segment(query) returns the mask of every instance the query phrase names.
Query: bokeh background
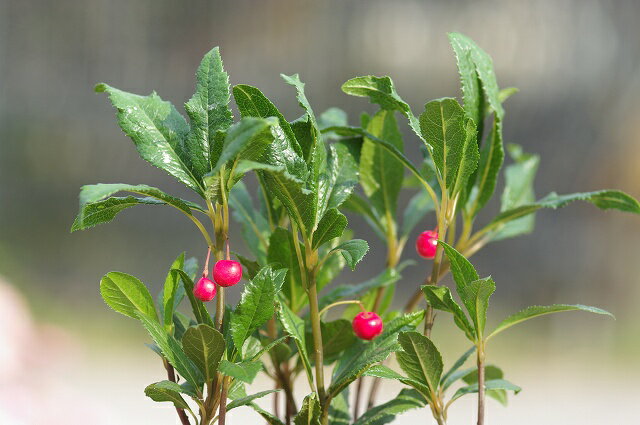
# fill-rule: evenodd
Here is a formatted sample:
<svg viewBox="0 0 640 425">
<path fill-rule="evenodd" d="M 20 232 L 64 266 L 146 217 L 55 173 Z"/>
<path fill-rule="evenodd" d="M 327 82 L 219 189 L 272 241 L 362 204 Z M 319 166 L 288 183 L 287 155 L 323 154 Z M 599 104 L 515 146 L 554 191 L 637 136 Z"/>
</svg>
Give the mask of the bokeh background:
<svg viewBox="0 0 640 425">
<path fill-rule="evenodd" d="M 173 411 L 144 398 L 143 386 L 164 376 L 156 356 L 142 345 L 146 338 L 135 322 L 111 313 L 99 298 L 98 281 L 104 273 L 115 269 L 135 275 L 157 291 L 172 260 L 181 250 L 202 257 L 205 247 L 192 225 L 170 209 L 138 207 L 121 214 L 114 224 L 79 233 L 68 233 L 77 209 L 77 193 L 82 184 L 102 182 L 146 183 L 186 197 L 191 196 L 168 176 L 144 163 L 118 127 L 106 96 L 93 93 L 94 84 L 101 81 L 144 95 L 154 90 L 180 107 L 193 93 L 195 69 L 206 50 L 219 45 L 232 82 L 259 86 L 291 120 L 301 114 L 293 91 L 278 75 L 299 72 L 316 112 L 337 104 L 347 111 L 354 125 L 361 110 L 374 111 L 367 101 L 342 94 L 339 86 L 354 75 L 391 75 L 399 92 L 417 114 L 428 99 L 459 94 L 459 80 L 446 33 L 453 30 L 467 34 L 492 55 L 501 87 L 516 86 L 521 91 L 508 101 L 504 138 L 542 156 L 536 188 L 539 195 L 616 187 L 640 198 L 640 1 L 561 0 L 523 1 L 351 1 L 73 0 L 45 1 L 0 0 L 0 424 L 176 424 Z M 490 324 L 525 305 L 574 302 L 601 306 L 617 314 L 617 321 L 581 314 L 552 316 L 505 334 L 490 348 L 489 357 L 506 370 L 506 377 L 524 388 L 507 409 L 491 402 L 488 415 L 491 424 L 593 424 L 634 423 L 640 392 L 635 384 L 640 376 L 640 322 L 637 315 L 640 296 L 640 218 L 596 209 L 589 205 L 575 204 L 562 210 L 539 212 L 535 234 L 490 245 L 472 259 L 482 275 L 492 274 L 497 284 Z M 354 222 L 356 236 L 369 240 L 373 248 L 355 273 L 344 272 L 341 282 L 360 282 L 373 275 L 385 255 L 383 246 L 365 226 Z M 466 344 L 444 320 L 438 321 L 434 332 L 449 365 Z M 429 264 L 420 261 L 405 271 L 397 289 L 399 306 L 423 277 Z M 451 425 L 472 423 L 474 399 L 468 398 L 452 411 Z M 414 411 L 397 419 L 399 424 L 430 423 L 425 412 Z M 229 417 L 233 425 L 258 419 L 255 414 L 239 409 Z M 406 131 L 407 153 L 418 161 L 418 141 Z M 383 399 L 394 397 L 398 388 L 385 389 Z M 432 228 L 435 219 L 428 217 L 420 226 Z M 498 210 L 494 201 L 484 219 Z M 417 258 L 411 248 L 404 258 Z"/>
</svg>

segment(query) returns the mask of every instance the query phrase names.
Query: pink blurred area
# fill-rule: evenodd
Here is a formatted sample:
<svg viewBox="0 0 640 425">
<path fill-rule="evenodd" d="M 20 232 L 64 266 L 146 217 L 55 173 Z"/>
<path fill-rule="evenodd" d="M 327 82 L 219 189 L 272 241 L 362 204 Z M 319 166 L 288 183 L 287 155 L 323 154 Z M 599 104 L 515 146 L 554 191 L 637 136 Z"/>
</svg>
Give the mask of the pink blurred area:
<svg viewBox="0 0 640 425">
<path fill-rule="evenodd" d="M 0 424 L 7 425 L 72 424 L 109 424 L 103 411 L 104 407 L 84 388 L 73 385 L 65 376 L 82 357 L 82 347 L 75 338 L 61 328 L 53 325 L 38 323 L 33 320 L 28 306 L 20 294 L 5 282 L 0 280 Z"/>
</svg>

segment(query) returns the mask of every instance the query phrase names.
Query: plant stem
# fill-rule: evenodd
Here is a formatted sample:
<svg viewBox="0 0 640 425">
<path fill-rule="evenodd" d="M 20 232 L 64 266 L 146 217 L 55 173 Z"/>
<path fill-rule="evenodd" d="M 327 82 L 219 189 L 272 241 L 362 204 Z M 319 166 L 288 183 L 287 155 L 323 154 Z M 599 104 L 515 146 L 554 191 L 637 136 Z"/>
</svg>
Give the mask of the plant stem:
<svg viewBox="0 0 640 425">
<path fill-rule="evenodd" d="M 477 348 L 477 357 L 478 379 L 478 418 L 477 425 L 484 425 L 485 401 L 485 360 L 484 345 L 481 341 Z"/>
<path fill-rule="evenodd" d="M 333 303 L 329 305 L 328 305 L 321 310 L 320 309 L 319 315 L 321 316 L 327 311 L 331 308 L 332 308 L 339 305 L 354 304 L 358 304 L 363 312 L 365 311 L 364 305 L 360 301 L 356 300 L 344 300 L 346 301 L 341 301 Z"/>
<path fill-rule="evenodd" d="M 188 417 L 184 409 L 176 407 L 175 408 L 178 416 L 180 420 L 182 425 L 191 425 Z M 176 383 L 177 382 L 173 366 L 165 360 L 165 365 L 167 372 L 169 381 Z"/>
<path fill-rule="evenodd" d="M 222 387 L 220 402 L 218 420 L 218 425 L 225 425 L 226 417 L 226 405 L 228 388 L 229 384 L 229 381 L 226 376 L 223 380 Z"/>
<path fill-rule="evenodd" d="M 359 415 L 360 396 L 362 391 L 364 380 L 361 376 L 357 382 L 356 391 L 356 395 L 354 400 L 353 413 L 353 420 L 355 421 L 358 419 Z"/>
<path fill-rule="evenodd" d="M 310 280 L 308 283 L 308 294 L 310 310 L 310 316 L 314 345 L 315 366 L 316 374 L 316 386 L 320 403 L 324 406 L 325 395 L 323 361 L 323 348 L 322 337 L 318 307 L 318 300 L 315 276 L 310 276 Z"/>
</svg>

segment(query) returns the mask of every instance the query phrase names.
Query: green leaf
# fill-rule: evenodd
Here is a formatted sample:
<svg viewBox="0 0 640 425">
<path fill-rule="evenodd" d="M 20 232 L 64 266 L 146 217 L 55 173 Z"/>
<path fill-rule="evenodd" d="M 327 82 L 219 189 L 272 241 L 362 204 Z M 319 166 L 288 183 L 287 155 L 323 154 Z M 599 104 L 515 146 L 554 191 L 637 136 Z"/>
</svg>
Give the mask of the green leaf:
<svg viewBox="0 0 640 425">
<path fill-rule="evenodd" d="M 153 165 L 165 171 L 187 186 L 203 196 L 203 188 L 184 162 L 186 155 L 182 150 L 182 142 L 186 137 L 189 127 L 184 119 L 169 102 L 163 101 L 155 92 L 147 96 L 140 96 L 122 91 L 103 83 L 95 87 L 96 92 L 107 92 L 113 105 L 117 110 L 118 122 L 124 133 L 132 139 L 141 157 Z"/>
<path fill-rule="evenodd" d="M 414 195 L 409 202 L 404 212 L 401 228 L 401 235 L 407 238 L 418 223 L 420 223 L 426 214 L 434 210 L 434 204 L 432 199 L 425 190 L 419 190 L 419 192 Z"/>
<path fill-rule="evenodd" d="M 298 243 L 300 246 L 301 254 L 304 259 L 305 251 L 304 246 L 300 245 L 299 241 L 295 241 L 290 231 L 282 228 L 276 228 L 269 240 L 269 247 L 267 255 L 267 260 L 269 264 L 275 264 L 288 270 L 283 288 L 283 293 L 293 311 L 296 312 L 306 304 L 306 296 L 303 289 L 300 266 L 297 259 L 294 243 Z"/>
<path fill-rule="evenodd" d="M 402 347 L 402 351 L 400 351 L 396 354 L 399 365 L 409 378 L 419 382 L 426 386 L 430 391 L 431 395 L 436 395 L 442 373 L 443 367 L 442 358 L 438 350 L 429 338 L 417 332 L 401 332 L 398 338 L 398 341 Z"/>
<path fill-rule="evenodd" d="M 496 119 L 492 127 L 488 142 L 480 149 L 480 157 L 477 171 L 475 177 L 475 184 L 471 191 L 467 204 L 469 205 L 469 217 L 475 217 L 491 198 L 494 192 L 497 181 L 498 175 L 504 159 L 504 151 L 502 137 L 502 125 L 500 121 Z"/>
<path fill-rule="evenodd" d="M 294 425 L 320 425 L 321 407 L 319 402 L 315 393 L 311 393 L 310 395 L 306 396 L 300 409 L 300 410 L 294 418 Z"/>
<path fill-rule="evenodd" d="M 429 305 L 430 305 L 435 309 L 449 312 L 453 314 L 455 323 L 465 334 L 471 341 L 475 341 L 475 332 L 474 328 L 461 308 L 453 299 L 449 288 L 442 286 L 426 285 L 421 287 Z"/>
<path fill-rule="evenodd" d="M 416 134 L 422 137 L 418 121 L 412 113 L 408 104 L 401 99 L 396 91 L 392 80 L 388 77 L 363 76 L 353 78 L 349 80 L 342 85 L 343 92 L 350 95 L 362 97 L 369 97 L 371 103 L 379 104 L 382 109 L 389 110 L 397 110 L 404 114 L 408 118 L 410 126 Z"/>
<path fill-rule="evenodd" d="M 233 363 L 224 359 L 220 361 L 219 367 L 219 371 L 223 374 L 234 378 L 246 383 L 251 384 L 259 372 L 262 368 L 262 362 L 249 362 Z"/>
<path fill-rule="evenodd" d="M 231 161 L 237 161 L 242 159 L 253 160 L 258 160 L 273 140 L 272 127 L 278 123 L 274 118 L 266 118 L 244 117 L 238 122 L 232 125 L 228 130 L 218 159 L 208 176 L 214 176 L 221 170 L 223 166 Z"/>
<path fill-rule="evenodd" d="M 284 423 L 278 418 L 274 415 L 269 412 L 268 412 L 261 408 L 256 404 L 254 403 L 247 404 L 252 408 L 266 420 L 267 424 L 272 425 L 284 425 Z"/>
<path fill-rule="evenodd" d="M 486 390 L 486 395 L 498 401 L 504 406 L 506 406 L 508 401 L 507 394 L 507 390 L 497 388 L 490 390 Z M 485 368 L 485 382 L 491 380 L 503 379 L 504 375 L 501 369 L 492 365 L 487 365 Z M 471 369 L 466 375 L 462 376 L 463 381 L 468 384 L 473 384 L 478 382 L 478 370 L 477 369 Z"/>
<path fill-rule="evenodd" d="M 172 269 L 182 269 L 184 266 L 184 259 L 185 255 L 184 252 L 179 255 L 173 263 L 169 272 L 165 280 L 165 283 L 163 287 L 163 313 L 165 328 L 169 331 L 173 324 L 173 318 L 174 312 L 177 306 L 176 299 L 180 282 L 180 275 Z"/>
<path fill-rule="evenodd" d="M 577 193 L 565 195 L 559 195 L 553 192 L 535 203 L 520 206 L 502 213 L 493 219 L 483 230 L 485 233 L 489 231 L 499 231 L 504 228 L 503 226 L 511 221 L 531 214 L 541 208 L 548 208 L 555 209 L 563 207 L 574 201 L 579 200 L 589 202 L 601 209 L 613 209 L 636 214 L 640 214 L 640 203 L 634 198 L 623 192 L 615 190 L 603 190 L 591 192 Z M 503 233 L 498 233 L 498 238 L 504 238 Z"/>
<path fill-rule="evenodd" d="M 349 391 L 345 390 L 337 396 L 331 400 L 328 416 L 329 416 L 329 425 L 348 425 L 352 424 L 349 403 Z"/>
<path fill-rule="evenodd" d="M 456 289 L 466 307 L 469 298 L 468 294 L 469 292 L 468 287 L 470 283 L 479 279 L 478 274 L 472 264 L 461 254 L 451 246 L 440 240 L 439 244 L 443 247 L 450 264 L 453 277 L 456 284 Z"/>
<path fill-rule="evenodd" d="M 190 276 L 184 271 L 179 269 L 173 269 L 181 276 L 187 297 L 188 297 L 195 317 L 197 322 L 202 324 L 206 324 L 212 327 L 214 327 L 213 321 L 210 316 L 206 307 L 203 302 L 198 299 L 196 299 L 193 293 L 194 287 L 194 283 Z"/>
<path fill-rule="evenodd" d="M 313 151 L 314 147 L 318 144 L 320 138 L 320 134 L 314 113 L 306 97 L 304 90 L 305 85 L 300 79 L 298 74 L 294 74 L 290 76 L 284 74 L 280 74 L 285 82 L 295 87 L 297 92 L 297 99 L 300 106 L 305 110 L 310 126 L 311 145 L 309 151 Z"/>
<path fill-rule="evenodd" d="M 501 201 L 501 212 L 508 211 L 520 206 L 535 202 L 534 181 L 538 168 L 539 162 L 539 156 L 524 153 L 521 147 L 512 143 L 508 148 L 509 153 L 515 163 L 506 167 L 505 172 L 505 187 L 502 194 Z M 532 232 L 535 224 L 535 219 L 534 215 L 527 215 L 509 222 L 502 226 L 500 230 L 492 236 L 492 240 L 500 240 Z"/>
<path fill-rule="evenodd" d="M 209 172 L 217 160 L 221 148 L 216 144 L 216 136 L 217 132 L 226 130 L 233 122 L 233 114 L 229 107 L 230 97 L 229 76 L 224 70 L 219 48 L 215 47 L 204 56 L 196 72 L 196 90 L 194 95 L 185 105 L 185 109 L 191 121 L 191 130 L 185 141 L 185 146 L 194 174 L 200 177 Z"/>
<path fill-rule="evenodd" d="M 188 215 L 192 215 L 192 209 L 203 210 L 197 204 L 171 196 L 156 188 L 144 185 L 112 184 L 83 185 L 80 192 L 80 207 L 78 215 L 73 224 L 71 231 L 82 230 L 111 221 L 118 213 L 127 208 L 138 205 L 163 205 L 167 204 L 174 207 Z M 124 197 L 109 197 L 118 192 L 130 192 L 146 196 L 141 198 L 132 196 Z"/>
<path fill-rule="evenodd" d="M 487 340 L 510 327 L 527 320 L 540 316 L 553 313 L 568 311 L 584 311 L 592 313 L 610 316 L 615 319 L 615 317 L 610 313 L 602 309 L 590 306 L 582 305 L 578 304 L 574 305 L 564 304 L 555 304 L 548 306 L 530 306 L 521 311 L 510 316 L 503 320 L 489 336 L 487 336 Z"/>
<path fill-rule="evenodd" d="M 239 398 L 234 400 L 227 405 L 227 411 L 239 407 L 243 406 L 248 405 L 254 400 L 279 391 L 281 390 L 265 390 L 267 391 L 262 391 L 255 394 L 249 395 L 245 397 Z"/>
<path fill-rule="evenodd" d="M 339 355 L 356 341 L 356 337 L 352 330 L 351 321 L 344 319 L 327 322 L 321 322 L 321 329 L 323 345 L 324 363 L 329 364 L 333 363 Z M 313 352 L 312 333 L 308 329 L 306 336 L 308 352 Z"/>
<path fill-rule="evenodd" d="M 322 217 L 328 209 L 336 208 L 342 205 L 351 194 L 358 181 L 358 164 L 354 150 L 358 148 L 345 141 L 340 141 L 329 146 L 326 163 L 326 167 L 320 173 L 318 177 L 317 191 L 318 201 L 317 214 L 318 218 Z"/>
<path fill-rule="evenodd" d="M 268 246 L 268 239 L 270 231 L 267 218 L 262 215 L 259 209 L 255 208 L 250 195 L 244 183 L 240 180 L 230 191 L 228 200 L 235 220 L 242 225 L 242 234 L 247 247 L 253 255 L 259 262 L 266 263 L 266 253 Z"/>
<path fill-rule="evenodd" d="M 186 355 L 198 368 L 202 373 L 206 382 L 210 382 L 215 378 L 219 363 L 225 351 L 225 340 L 221 333 L 215 329 L 205 324 L 200 325 L 188 328 L 183 336 L 182 341 L 183 348 Z"/>
<path fill-rule="evenodd" d="M 339 212 L 335 207 L 327 211 L 318 224 L 317 228 L 313 234 L 313 239 L 312 248 L 316 249 L 320 246 L 333 239 L 340 237 L 347 225 L 347 220 L 345 216 Z"/>
<path fill-rule="evenodd" d="M 396 416 L 412 409 L 424 407 L 426 403 L 425 399 L 420 393 L 413 389 L 403 389 L 395 398 L 387 402 L 374 407 L 368 410 L 354 422 L 354 425 L 382 425 L 394 421 Z"/>
<path fill-rule="evenodd" d="M 135 315 L 139 319 L 167 360 L 183 378 L 197 388 L 200 388 L 204 382 L 204 378 L 200 371 L 187 356 L 178 342 L 174 337 L 167 333 L 159 323 L 140 312 L 136 312 Z"/>
<path fill-rule="evenodd" d="M 278 312 L 278 317 L 286 333 L 290 335 L 294 340 L 298 349 L 299 355 L 307 374 L 307 376 L 312 387 L 313 377 L 308 353 L 306 347 L 306 341 L 305 330 L 306 326 L 304 321 L 291 310 L 286 303 L 280 302 L 279 304 L 280 308 Z"/>
<path fill-rule="evenodd" d="M 172 402 L 176 408 L 188 410 L 190 409 L 188 405 L 180 394 L 184 390 L 181 386 L 174 382 L 165 380 L 150 385 L 145 388 L 145 395 L 157 402 Z"/>
<path fill-rule="evenodd" d="M 449 33 L 449 39 L 458 59 L 458 65 L 463 83 L 463 91 L 466 108 L 469 99 L 469 112 L 476 111 L 474 116 L 469 116 L 476 122 L 480 122 L 476 118 L 484 117 L 482 110 L 478 110 L 480 103 L 475 98 L 480 94 L 478 88 L 477 81 L 475 87 L 470 86 L 476 73 L 481 84 L 481 88 L 488 103 L 490 108 L 495 112 L 497 118 L 502 120 L 504 113 L 499 96 L 500 91 L 498 87 L 491 57 L 484 51 L 480 48 L 469 38 L 459 33 Z M 472 64 L 475 69 L 471 70 Z"/>
<path fill-rule="evenodd" d="M 344 126 L 348 124 L 347 115 L 345 111 L 339 108 L 335 107 L 331 107 L 322 113 L 318 118 L 318 127 L 322 129 L 333 126 Z M 334 133 L 327 133 L 323 135 L 325 140 L 335 139 L 340 137 Z"/>
<path fill-rule="evenodd" d="M 383 333 L 372 341 L 368 342 L 359 341 L 348 348 L 340 358 L 334 369 L 332 381 L 328 391 L 333 396 L 338 394 L 352 382 L 354 381 L 373 365 L 386 359 L 390 353 L 397 351 L 400 347 L 397 341 L 399 332 L 414 329 L 415 325 L 423 318 L 423 312 L 416 312 L 399 317 L 386 324 Z"/>
<path fill-rule="evenodd" d="M 365 137 L 360 158 L 360 182 L 371 203 L 381 216 L 388 220 L 395 220 L 398 196 L 401 189 L 404 175 L 404 168 L 402 163 L 397 159 L 387 154 L 384 148 Z M 397 125 L 393 110 L 386 110 L 382 109 L 369 120 L 366 130 L 371 134 L 390 143 L 402 153 L 403 147 L 402 136 Z"/>
<path fill-rule="evenodd" d="M 475 351 L 477 347 L 473 346 L 463 354 L 442 377 L 440 382 L 444 390 L 445 390 L 463 375 L 455 376 L 457 372 L 464 364 L 468 359 Z"/>
<path fill-rule="evenodd" d="M 454 98 L 444 98 L 428 102 L 425 106 L 425 111 L 419 116 L 420 126 L 424 138 L 432 148 L 432 154 L 434 162 L 447 189 L 452 197 L 461 191 L 468 179 L 477 167 L 479 158 L 478 147 L 476 140 L 476 129 L 473 121 L 465 117 L 464 110 Z"/>
<path fill-rule="evenodd" d="M 479 340 L 483 338 L 486 320 L 489 298 L 495 290 L 495 284 L 491 278 L 487 277 L 470 283 L 468 287 L 469 291 L 469 302 L 465 304 L 473 322 L 476 330 L 476 335 Z"/>
<path fill-rule="evenodd" d="M 507 390 L 514 391 L 515 394 L 519 393 L 522 389 L 520 387 L 509 382 L 505 380 L 499 379 L 485 381 L 485 389 L 487 392 L 495 390 Z M 450 404 L 464 395 L 478 392 L 478 383 L 460 388 L 456 392 L 449 402 Z"/>
<path fill-rule="evenodd" d="M 233 87 L 233 95 L 242 117 L 256 117 L 261 118 L 276 117 L 278 120 L 287 142 L 293 149 L 297 155 L 302 156 L 302 151 L 297 141 L 293 131 L 290 125 L 284 117 L 271 101 L 257 88 L 247 85 L 240 84 Z"/>
<path fill-rule="evenodd" d="M 382 273 L 364 282 L 357 284 L 341 285 L 334 288 L 320 299 L 319 304 L 319 308 L 321 309 L 330 304 L 341 299 L 347 299 L 367 291 L 377 288 L 386 287 L 395 283 L 400 280 L 401 276 L 396 269 L 385 269 Z"/>
<path fill-rule="evenodd" d="M 236 309 L 232 314 L 230 327 L 235 347 L 239 350 L 243 345 L 245 340 L 254 332 L 271 318 L 275 312 L 275 305 L 277 294 L 282 286 L 286 273 L 286 269 L 278 270 L 273 270 L 270 266 L 266 266 L 250 281 L 246 284 L 240 301 Z"/>
<path fill-rule="evenodd" d="M 351 269 L 354 270 L 357 263 L 362 259 L 369 249 L 368 243 L 366 241 L 359 239 L 354 239 L 343 243 L 329 251 L 329 255 L 335 252 L 340 252 Z"/>
<path fill-rule="evenodd" d="M 115 311 L 132 318 L 137 318 L 136 312 L 138 312 L 153 320 L 157 321 L 157 315 L 153 300 L 146 286 L 139 280 L 133 276 L 119 272 L 109 272 L 101 279 L 100 286 L 100 292 L 105 303 Z"/>
</svg>

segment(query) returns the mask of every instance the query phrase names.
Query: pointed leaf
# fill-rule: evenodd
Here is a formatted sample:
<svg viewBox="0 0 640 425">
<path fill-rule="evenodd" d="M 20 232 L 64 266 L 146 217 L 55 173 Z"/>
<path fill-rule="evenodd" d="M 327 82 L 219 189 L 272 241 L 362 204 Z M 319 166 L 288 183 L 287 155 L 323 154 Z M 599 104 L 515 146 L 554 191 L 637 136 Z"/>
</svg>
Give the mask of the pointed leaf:
<svg viewBox="0 0 640 425">
<path fill-rule="evenodd" d="M 391 422 L 395 420 L 396 416 L 412 409 L 426 407 L 426 401 L 422 395 L 414 389 L 403 389 L 395 398 L 387 402 L 374 407 L 368 410 L 354 422 L 354 425 L 383 425 Z"/>
<path fill-rule="evenodd" d="M 336 252 L 340 252 L 351 269 L 354 270 L 357 263 L 362 259 L 369 249 L 368 243 L 366 241 L 359 239 L 355 239 L 343 243 L 330 251 L 329 254 Z"/>
<path fill-rule="evenodd" d="M 266 266 L 248 283 L 246 284 L 240 301 L 235 311 L 232 313 L 230 326 L 234 344 L 238 351 L 243 345 L 245 340 L 254 332 L 271 318 L 275 312 L 275 305 L 277 294 L 282 286 L 286 273 L 286 269 L 278 270 L 273 270 L 270 266 Z"/>
<path fill-rule="evenodd" d="M 470 283 L 468 287 L 468 300 L 465 304 L 474 324 L 478 341 L 483 338 L 486 320 L 489 298 L 495 290 L 495 284 L 491 278 L 487 277 Z"/>
<path fill-rule="evenodd" d="M 505 380 L 499 379 L 489 380 L 485 381 L 485 390 L 488 392 L 492 390 L 508 390 L 512 391 L 516 394 L 522 391 L 520 387 L 509 382 Z M 478 393 L 478 383 L 460 388 L 456 392 L 449 402 L 451 403 L 463 396 L 467 394 L 474 393 Z"/>
<path fill-rule="evenodd" d="M 476 129 L 473 121 L 465 117 L 464 110 L 454 98 L 444 98 L 430 102 L 425 105 L 425 111 L 419 116 L 420 126 L 424 138 L 433 148 L 433 160 L 446 187 L 453 198 L 466 184 L 467 180 L 477 167 L 479 158 L 478 147 L 476 140 Z"/>
<path fill-rule="evenodd" d="M 188 328 L 185 333 L 182 339 L 183 348 L 185 353 L 189 358 L 198 368 L 202 373 L 206 382 L 211 382 L 215 378 L 219 363 L 225 351 L 225 340 L 221 333 L 215 329 L 205 324 L 200 325 Z"/>
<path fill-rule="evenodd" d="M 404 332 L 399 334 L 398 341 L 402 345 L 402 350 L 396 354 L 400 366 L 409 378 L 417 381 L 427 386 L 432 394 L 436 394 L 443 368 L 442 358 L 438 350 L 429 338 L 417 332 Z"/>
<path fill-rule="evenodd" d="M 453 314 L 455 323 L 465 334 L 471 341 L 475 341 L 475 332 L 474 328 L 461 308 L 453 299 L 449 288 L 442 286 L 426 285 L 421 287 L 429 305 L 430 305 L 435 309 L 449 312 Z"/>
<path fill-rule="evenodd" d="M 290 335 L 294 340 L 297 347 L 300 358 L 306 371 L 309 382 L 313 383 L 313 376 L 308 353 L 306 349 L 305 322 L 292 311 L 283 301 L 279 303 L 280 308 L 278 312 L 278 317 L 286 333 Z"/>
<path fill-rule="evenodd" d="M 305 397 L 305 398 L 299 412 L 294 418 L 294 425 L 320 425 L 321 407 L 319 402 L 315 393 L 313 393 Z"/>
<path fill-rule="evenodd" d="M 185 142 L 185 146 L 194 174 L 201 177 L 210 170 L 217 160 L 221 147 L 216 145 L 216 133 L 227 129 L 233 122 L 233 114 L 229 107 L 230 97 L 229 76 L 224 70 L 219 48 L 215 47 L 204 56 L 196 72 L 196 90 L 194 95 L 185 105 L 185 109 L 191 120 L 191 130 Z"/>
<path fill-rule="evenodd" d="M 255 394 L 249 395 L 248 396 L 236 399 L 227 405 L 227 411 L 239 407 L 243 406 L 248 405 L 254 400 L 279 391 L 281 390 L 265 390 L 267 391 L 262 391 Z"/>
<path fill-rule="evenodd" d="M 139 280 L 133 276 L 119 272 L 109 272 L 101 279 L 100 286 L 100 290 L 102 297 L 107 305 L 117 312 L 132 318 L 138 318 L 137 313 L 144 315 L 152 320 L 157 321 L 157 315 L 153 300 L 146 286 Z"/>
<path fill-rule="evenodd" d="M 300 266 L 298 262 L 294 243 L 298 243 L 303 259 L 305 254 L 305 248 L 297 241 L 294 242 L 294 238 L 290 231 L 282 228 L 276 228 L 269 240 L 269 247 L 267 255 L 267 260 L 269 264 L 273 264 L 288 270 L 283 287 L 283 293 L 291 309 L 296 312 L 306 304 L 306 297 L 302 283 Z"/>
<path fill-rule="evenodd" d="M 148 96 L 140 96 L 122 91 L 104 84 L 98 84 L 95 88 L 96 92 L 107 92 L 113 105 L 118 110 L 117 115 L 120 127 L 133 141 L 141 157 L 148 162 L 157 167 L 164 170 L 181 182 L 198 193 L 203 194 L 202 186 L 186 165 L 184 160 L 185 154 L 182 150 L 182 141 L 186 138 L 189 128 L 185 120 L 170 103 L 162 100 L 155 92 Z"/>
<path fill-rule="evenodd" d="M 530 306 L 521 311 L 510 316 L 503 320 L 487 338 L 487 340 L 510 327 L 527 320 L 540 316 L 553 313 L 568 311 L 584 311 L 592 313 L 611 316 L 615 319 L 615 317 L 610 313 L 602 309 L 590 306 L 582 305 L 578 304 L 574 305 L 564 304 L 556 304 L 548 306 Z"/>
</svg>

